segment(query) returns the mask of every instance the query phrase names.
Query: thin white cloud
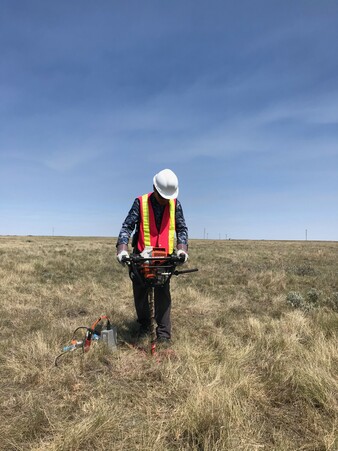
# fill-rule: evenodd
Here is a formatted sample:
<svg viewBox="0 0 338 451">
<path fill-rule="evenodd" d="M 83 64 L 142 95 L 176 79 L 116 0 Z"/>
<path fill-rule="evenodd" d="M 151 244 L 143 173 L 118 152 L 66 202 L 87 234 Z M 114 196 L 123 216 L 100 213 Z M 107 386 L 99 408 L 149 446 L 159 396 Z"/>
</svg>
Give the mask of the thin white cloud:
<svg viewBox="0 0 338 451">
<path fill-rule="evenodd" d="M 54 150 L 52 154 L 40 157 L 40 162 L 50 169 L 60 172 L 64 172 L 69 171 L 93 160 L 98 157 L 98 152 L 92 148 L 88 149 L 82 148 L 84 147 L 78 148 L 71 146 L 67 149 L 63 148 L 62 150 Z"/>
</svg>

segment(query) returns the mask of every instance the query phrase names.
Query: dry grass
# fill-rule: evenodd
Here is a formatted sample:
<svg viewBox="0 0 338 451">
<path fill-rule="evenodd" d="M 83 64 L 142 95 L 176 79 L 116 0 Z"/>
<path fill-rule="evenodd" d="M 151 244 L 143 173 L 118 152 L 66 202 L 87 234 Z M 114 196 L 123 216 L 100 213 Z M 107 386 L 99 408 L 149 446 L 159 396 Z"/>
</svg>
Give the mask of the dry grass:
<svg viewBox="0 0 338 451">
<path fill-rule="evenodd" d="M 172 280 L 173 310 L 172 314 L 175 357 L 158 361 L 127 346 L 136 330 L 130 282 L 126 270 L 115 262 L 114 239 L 76 238 L 0 237 L 0 331 L 0 394 L 2 418 L 0 425 L 0 448 L 6 450 L 77 450 L 88 448 L 99 450 L 317 450 L 338 450 L 338 279 L 337 243 L 307 242 L 191 241 L 189 267 L 199 266 L 199 273 Z M 55 369 L 54 360 L 77 326 L 88 325 L 101 314 L 108 314 L 118 329 L 120 344 L 118 352 L 110 353 L 98 343 L 87 354 L 71 353 Z M 303 301 L 295 307 L 287 301 L 288 295 Z"/>
</svg>

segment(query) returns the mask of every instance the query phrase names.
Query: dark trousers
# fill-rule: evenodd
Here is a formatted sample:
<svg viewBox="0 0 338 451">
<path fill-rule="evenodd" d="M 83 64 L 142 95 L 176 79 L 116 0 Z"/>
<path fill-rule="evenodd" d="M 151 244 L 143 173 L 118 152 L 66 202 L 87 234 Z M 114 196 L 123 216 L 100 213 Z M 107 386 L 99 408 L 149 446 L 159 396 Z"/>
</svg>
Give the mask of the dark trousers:
<svg viewBox="0 0 338 451">
<path fill-rule="evenodd" d="M 157 337 L 171 338 L 171 318 L 170 320 L 171 307 L 170 282 L 168 281 L 163 287 L 155 287 L 154 292 L 155 318 L 157 325 L 156 331 Z M 150 313 L 148 299 L 148 289 L 141 285 L 139 281 L 134 279 L 133 284 L 134 302 L 138 320 L 142 328 L 147 329 L 150 325 Z"/>
</svg>

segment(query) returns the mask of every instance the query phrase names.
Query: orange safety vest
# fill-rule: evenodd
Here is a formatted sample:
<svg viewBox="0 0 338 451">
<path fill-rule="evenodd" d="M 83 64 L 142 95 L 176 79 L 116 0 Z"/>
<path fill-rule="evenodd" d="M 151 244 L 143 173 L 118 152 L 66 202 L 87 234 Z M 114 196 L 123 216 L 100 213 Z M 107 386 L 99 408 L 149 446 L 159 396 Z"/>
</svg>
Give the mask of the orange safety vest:
<svg viewBox="0 0 338 451">
<path fill-rule="evenodd" d="M 174 249 L 175 229 L 175 221 L 176 199 L 171 199 L 165 207 L 159 232 L 156 225 L 155 218 L 150 198 L 151 193 L 138 197 L 140 204 L 140 224 L 137 247 L 141 253 L 146 246 L 158 247 L 165 248 L 168 255 L 173 253 Z"/>
</svg>

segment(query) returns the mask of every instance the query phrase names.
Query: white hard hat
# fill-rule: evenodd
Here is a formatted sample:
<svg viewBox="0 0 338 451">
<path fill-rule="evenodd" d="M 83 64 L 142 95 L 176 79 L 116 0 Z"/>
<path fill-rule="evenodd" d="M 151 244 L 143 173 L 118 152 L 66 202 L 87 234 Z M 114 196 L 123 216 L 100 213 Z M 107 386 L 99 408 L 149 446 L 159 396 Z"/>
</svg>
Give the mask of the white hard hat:
<svg viewBox="0 0 338 451">
<path fill-rule="evenodd" d="M 176 199 L 178 195 L 179 190 L 178 185 L 178 179 L 174 172 L 169 169 L 164 169 L 154 176 L 153 183 L 160 196 L 166 199 Z"/>
</svg>

